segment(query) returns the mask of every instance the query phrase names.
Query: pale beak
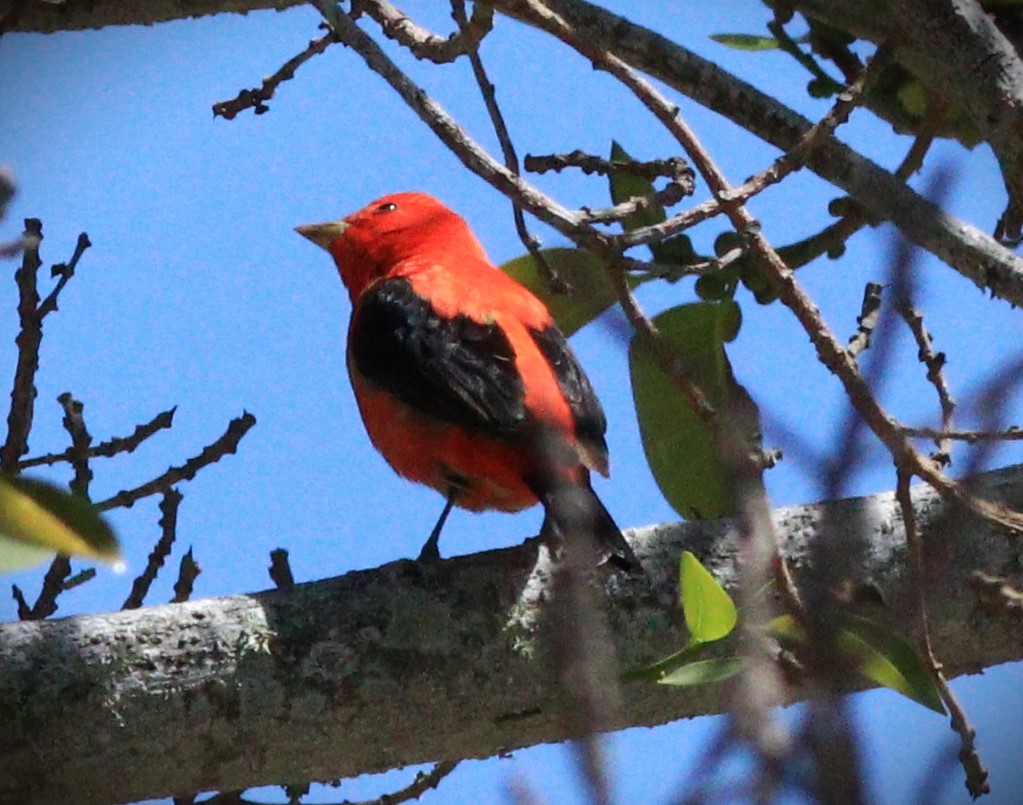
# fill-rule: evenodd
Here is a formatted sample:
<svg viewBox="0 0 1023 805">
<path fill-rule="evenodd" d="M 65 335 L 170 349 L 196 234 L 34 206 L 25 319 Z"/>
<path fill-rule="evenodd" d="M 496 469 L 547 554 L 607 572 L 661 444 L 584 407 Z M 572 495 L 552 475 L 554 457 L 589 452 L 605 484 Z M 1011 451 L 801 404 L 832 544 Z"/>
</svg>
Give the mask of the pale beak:
<svg viewBox="0 0 1023 805">
<path fill-rule="evenodd" d="M 296 232 L 322 248 L 329 251 L 332 243 L 343 234 L 350 224 L 342 220 L 328 222 L 295 227 Z"/>
</svg>

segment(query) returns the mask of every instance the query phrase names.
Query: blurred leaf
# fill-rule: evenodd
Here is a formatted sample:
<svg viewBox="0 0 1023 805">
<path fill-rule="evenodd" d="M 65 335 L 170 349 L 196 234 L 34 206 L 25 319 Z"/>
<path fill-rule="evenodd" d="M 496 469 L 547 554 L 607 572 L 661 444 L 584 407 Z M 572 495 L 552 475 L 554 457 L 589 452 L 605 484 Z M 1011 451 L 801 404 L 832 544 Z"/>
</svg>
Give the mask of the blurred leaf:
<svg viewBox="0 0 1023 805">
<path fill-rule="evenodd" d="M 863 675 L 877 684 L 895 691 L 940 714 L 947 713 L 923 660 L 911 642 L 888 628 L 863 617 L 843 613 L 840 619 L 842 627 L 837 636 L 837 644 L 844 657 Z M 782 638 L 804 645 L 808 643 L 808 636 L 804 628 L 790 615 L 783 615 L 771 621 L 768 626 L 769 631 Z"/>
<path fill-rule="evenodd" d="M 540 272 L 533 257 L 529 253 L 502 265 L 501 269 L 528 288 L 545 303 L 567 337 L 594 319 L 616 301 L 617 294 L 605 267 L 598 259 L 588 252 L 572 248 L 550 248 L 541 252 L 551 267 L 571 287 L 571 293 L 565 294 L 554 293 Z"/>
<path fill-rule="evenodd" d="M 737 623 L 737 612 L 734 602 L 714 577 L 690 551 L 683 551 L 680 563 L 680 597 L 687 626 L 694 639 L 703 642 L 711 642 L 719 640 L 731 633 Z"/>
<path fill-rule="evenodd" d="M 676 686 L 689 686 L 709 684 L 719 682 L 734 676 L 741 671 L 745 663 L 744 657 L 724 657 L 698 661 L 685 665 L 666 675 L 658 681 L 662 684 Z"/>
<path fill-rule="evenodd" d="M 716 34 L 709 36 L 712 40 L 727 47 L 738 50 L 751 51 L 763 51 L 779 49 L 781 46 L 778 40 L 772 37 L 744 34 Z"/>
<path fill-rule="evenodd" d="M 633 338 L 629 352 L 632 387 L 644 449 L 652 472 L 665 498 L 679 514 L 688 519 L 715 518 L 731 513 L 731 486 L 726 468 L 718 453 L 711 430 L 683 398 L 676 382 L 664 372 L 650 347 L 641 338 Z M 734 379 L 723 345 L 737 336 L 741 321 L 739 307 L 733 300 L 719 302 L 701 302 L 679 306 L 658 315 L 653 321 L 669 344 L 677 351 L 712 405 L 719 410 L 727 402 L 753 405 L 745 391 Z"/>
<path fill-rule="evenodd" d="M 939 694 L 920 654 L 909 640 L 885 627 L 866 618 L 849 615 L 845 620 L 846 629 L 839 634 L 839 645 L 843 651 L 859 660 L 858 669 L 864 676 L 885 687 L 892 689 L 940 714 L 947 714 Z"/>
<path fill-rule="evenodd" d="M 50 554 L 77 555 L 116 563 L 120 558 L 120 548 L 111 529 L 88 501 L 43 481 L 19 477 L 0 477 L 0 569 L 11 570 L 42 561 Z"/>
<path fill-rule="evenodd" d="M 654 185 L 648 179 L 617 170 L 609 175 L 610 193 L 613 203 L 618 204 L 625 202 L 634 197 L 652 195 L 655 191 Z M 628 231 L 644 226 L 658 224 L 666 219 L 666 214 L 662 206 L 656 204 L 648 208 L 639 211 L 622 220 L 623 227 Z M 613 161 L 634 161 L 618 142 L 613 140 L 609 158 Z"/>
</svg>

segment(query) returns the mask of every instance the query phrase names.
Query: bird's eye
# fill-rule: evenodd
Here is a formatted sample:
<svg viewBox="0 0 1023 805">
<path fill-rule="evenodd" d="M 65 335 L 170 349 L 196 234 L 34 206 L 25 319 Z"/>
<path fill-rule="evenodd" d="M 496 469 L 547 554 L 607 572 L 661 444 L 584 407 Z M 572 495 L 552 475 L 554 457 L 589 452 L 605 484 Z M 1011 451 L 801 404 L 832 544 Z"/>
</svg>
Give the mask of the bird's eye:
<svg viewBox="0 0 1023 805">
<path fill-rule="evenodd" d="M 376 209 L 377 212 L 387 212 L 394 211 L 398 209 L 398 205 L 392 202 L 388 202 L 379 205 Z"/>
</svg>

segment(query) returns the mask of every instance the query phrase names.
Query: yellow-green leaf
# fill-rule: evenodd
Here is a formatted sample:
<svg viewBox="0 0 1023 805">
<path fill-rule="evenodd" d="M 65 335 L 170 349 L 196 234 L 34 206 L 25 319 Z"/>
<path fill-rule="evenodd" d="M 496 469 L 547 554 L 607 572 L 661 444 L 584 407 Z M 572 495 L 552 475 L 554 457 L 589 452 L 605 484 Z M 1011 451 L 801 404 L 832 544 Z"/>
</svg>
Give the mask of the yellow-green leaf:
<svg viewBox="0 0 1023 805">
<path fill-rule="evenodd" d="M 708 519 L 730 515 L 732 504 L 731 484 L 727 469 L 718 452 L 712 430 L 684 399 L 675 380 L 666 374 L 649 345 L 643 339 L 633 338 L 629 352 L 631 381 L 643 445 L 650 468 L 665 498 L 679 514 L 688 519 Z M 745 390 L 735 381 L 724 348 L 725 343 L 734 339 L 740 327 L 741 317 L 738 305 L 730 299 L 719 302 L 702 302 L 679 306 L 658 315 L 653 321 L 668 344 L 676 350 L 711 404 L 718 410 L 729 401 L 735 406 L 754 406 Z"/>
<path fill-rule="evenodd" d="M 740 657 L 726 657 L 706 659 L 687 664 L 664 676 L 658 681 L 662 684 L 677 686 L 689 686 L 709 684 L 719 682 L 729 678 L 740 672 L 744 666 L 745 660 Z"/>
<path fill-rule="evenodd" d="M 0 477 L 0 569 L 11 570 L 41 561 L 53 553 L 81 556 L 116 563 L 120 558 L 120 549 L 112 530 L 88 501 L 43 481 L 19 477 Z"/>
<path fill-rule="evenodd" d="M 682 555 L 679 575 L 680 597 L 687 626 L 693 638 L 702 642 L 711 642 L 719 640 L 731 633 L 737 623 L 737 610 L 732 599 L 713 576 L 691 552 L 685 551 Z"/>
<path fill-rule="evenodd" d="M 881 686 L 891 689 L 941 714 L 946 712 L 933 680 L 917 650 L 907 639 L 888 628 L 863 617 L 843 613 L 838 621 L 842 626 L 837 636 L 837 644 L 844 658 L 867 678 Z M 809 638 L 804 628 L 790 615 L 782 615 L 771 621 L 767 628 L 777 636 L 795 643 L 807 645 Z"/>
<path fill-rule="evenodd" d="M 709 36 L 712 40 L 729 48 L 747 51 L 762 51 L 780 49 L 780 42 L 772 37 L 744 34 L 716 34 Z"/>
</svg>

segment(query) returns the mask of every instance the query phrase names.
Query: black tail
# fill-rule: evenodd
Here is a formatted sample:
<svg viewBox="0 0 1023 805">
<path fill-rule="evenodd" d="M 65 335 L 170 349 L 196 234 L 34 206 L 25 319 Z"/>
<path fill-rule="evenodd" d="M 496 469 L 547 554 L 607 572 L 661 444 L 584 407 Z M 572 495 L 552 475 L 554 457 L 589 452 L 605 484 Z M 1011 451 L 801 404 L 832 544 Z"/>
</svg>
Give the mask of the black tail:
<svg viewBox="0 0 1023 805">
<path fill-rule="evenodd" d="M 596 564 L 609 562 L 621 569 L 631 572 L 643 573 L 642 566 L 610 514 L 592 489 L 588 476 L 580 483 L 570 483 L 560 480 L 535 491 L 544 505 L 548 521 L 563 539 L 589 538 L 596 553 Z"/>
</svg>

